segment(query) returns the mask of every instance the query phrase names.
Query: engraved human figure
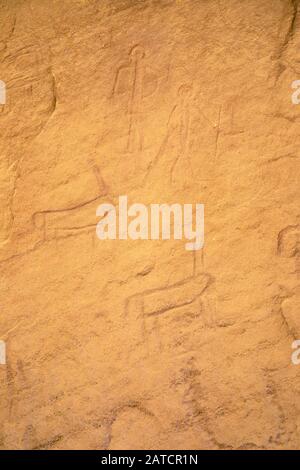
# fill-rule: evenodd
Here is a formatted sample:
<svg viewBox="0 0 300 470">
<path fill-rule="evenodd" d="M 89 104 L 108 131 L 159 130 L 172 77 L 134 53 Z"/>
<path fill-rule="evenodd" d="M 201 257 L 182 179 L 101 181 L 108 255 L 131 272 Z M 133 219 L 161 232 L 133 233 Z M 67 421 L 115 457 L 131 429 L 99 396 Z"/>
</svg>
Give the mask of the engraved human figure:
<svg viewBox="0 0 300 470">
<path fill-rule="evenodd" d="M 178 96 L 177 101 L 170 114 L 167 126 L 167 131 L 165 137 L 155 158 L 153 161 L 147 176 L 152 182 L 159 181 L 162 174 L 166 175 L 170 183 L 175 183 L 180 186 L 185 185 L 187 181 L 192 179 L 192 167 L 190 159 L 190 140 L 191 112 L 190 107 L 193 89 L 190 84 L 184 84 L 178 90 Z"/>
<path fill-rule="evenodd" d="M 175 129 L 178 128 L 179 138 L 179 147 L 171 171 L 171 177 L 173 182 L 175 168 L 181 158 L 184 165 L 188 165 L 191 173 L 192 173 L 192 168 L 189 156 L 190 132 L 190 125 L 191 121 L 190 112 L 190 103 L 192 95 L 192 87 L 189 85 L 184 85 L 179 88 L 178 93 L 178 100 L 177 104 L 173 110 L 169 120 L 169 124 Z"/>
<path fill-rule="evenodd" d="M 113 95 L 118 95 L 129 92 L 129 99 L 127 112 L 129 120 L 128 129 L 128 134 L 126 150 L 131 153 L 141 151 L 143 148 L 143 131 L 141 121 L 141 115 L 143 99 L 153 94 L 157 86 L 157 80 L 156 75 L 150 72 L 145 64 L 145 50 L 140 46 L 135 46 L 130 52 L 130 63 L 120 67 L 116 75 L 113 90 Z"/>
<path fill-rule="evenodd" d="M 131 52 L 132 64 L 134 71 L 134 79 L 131 98 L 129 105 L 129 128 L 127 148 L 129 152 L 133 152 L 135 149 L 142 150 L 143 144 L 143 139 L 142 130 L 140 127 L 140 120 L 139 116 L 143 90 L 143 83 L 144 67 L 143 60 L 145 56 L 143 49 L 139 47 L 135 47 Z"/>
</svg>

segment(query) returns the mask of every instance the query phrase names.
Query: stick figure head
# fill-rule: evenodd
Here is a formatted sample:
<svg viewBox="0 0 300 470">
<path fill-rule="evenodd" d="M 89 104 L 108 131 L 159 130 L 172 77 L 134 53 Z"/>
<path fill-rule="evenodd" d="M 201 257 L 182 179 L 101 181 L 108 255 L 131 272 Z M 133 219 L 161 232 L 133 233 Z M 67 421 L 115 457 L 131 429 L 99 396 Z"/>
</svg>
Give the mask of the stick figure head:
<svg viewBox="0 0 300 470">
<path fill-rule="evenodd" d="M 193 89 L 191 85 L 187 83 L 188 84 L 181 85 L 178 90 L 178 96 L 181 97 L 190 97 L 192 94 Z"/>
<path fill-rule="evenodd" d="M 132 48 L 130 52 L 130 56 L 135 60 L 138 61 L 144 58 L 145 56 L 145 52 L 143 48 L 141 46 L 137 45 Z"/>
</svg>

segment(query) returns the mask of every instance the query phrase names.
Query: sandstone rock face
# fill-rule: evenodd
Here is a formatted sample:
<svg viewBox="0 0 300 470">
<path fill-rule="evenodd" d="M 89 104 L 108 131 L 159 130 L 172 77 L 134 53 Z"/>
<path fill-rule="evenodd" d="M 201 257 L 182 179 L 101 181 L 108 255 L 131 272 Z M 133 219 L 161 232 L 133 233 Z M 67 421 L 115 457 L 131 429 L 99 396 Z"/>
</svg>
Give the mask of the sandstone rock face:
<svg viewBox="0 0 300 470">
<path fill-rule="evenodd" d="M 300 25 L 298 1 L 292 0 L 0 0 L 0 78 L 6 85 L 6 104 L 0 104 L 0 340 L 6 343 L 6 364 L 0 364 L 0 449 L 297 449 L 300 443 L 300 367 L 291 362 L 292 342 L 300 338 L 299 191 L 300 106 L 292 103 L 293 82 L 300 79 Z M 99 240 L 96 236 L 96 210 L 100 203 L 118 204 L 119 195 L 126 195 L 131 203 L 205 204 L 205 246 L 201 251 L 186 251 L 183 240 Z"/>
</svg>

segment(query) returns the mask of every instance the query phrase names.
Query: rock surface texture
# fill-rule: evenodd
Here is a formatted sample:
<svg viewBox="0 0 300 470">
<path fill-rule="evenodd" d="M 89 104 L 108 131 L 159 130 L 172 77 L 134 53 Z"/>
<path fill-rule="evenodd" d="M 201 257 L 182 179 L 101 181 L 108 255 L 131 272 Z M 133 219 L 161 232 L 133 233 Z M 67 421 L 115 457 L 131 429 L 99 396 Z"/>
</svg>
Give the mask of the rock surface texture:
<svg viewBox="0 0 300 470">
<path fill-rule="evenodd" d="M 6 103 L 0 105 L 0 339 L 6 343 L 6 364 L 0 365 L 0 449 L 297 449 L 300 444 L 300 367 L 291 363 L 292 343 L 300 338 L 299 189 L 300 107 L 292 103 L 293 82 L 300 79 L 300 4 L 294 0 L 0 0 L 0 78 L 6 85 Z M 96 236 L 96 207 L 105 202 L 117 205 L 119 195 L 127 195 L 130 203 L 205 203 L 205 245 L 203 251 L 186 251 L 183 240 L 99 240 Z"/>
</svg>

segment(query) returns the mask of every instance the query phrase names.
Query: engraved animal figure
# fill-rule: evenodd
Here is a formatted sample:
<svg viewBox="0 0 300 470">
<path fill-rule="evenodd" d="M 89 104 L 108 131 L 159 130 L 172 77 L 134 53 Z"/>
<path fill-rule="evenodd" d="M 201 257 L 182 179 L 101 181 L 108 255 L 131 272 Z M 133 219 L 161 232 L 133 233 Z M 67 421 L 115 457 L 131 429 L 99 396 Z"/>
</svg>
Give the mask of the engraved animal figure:
<svg viewBox="0 0 300 470">
<path fill-rule="evenodd" d="M 11 231 L 13 223 L 13 218 L 12 205 L 15 189 L 15 185 L 17 177 L 17 162 L 10 164 L 7 159 L 2 159 L 0 162 L 0 203 L 1 207 L 0 226 L 0 245 L 8 241 Z"/>
<path fill-rule="evenodd" d="M 109 202 L 108 191 L 99 169 L 95 164 L 92 168 L 92 170 L 99 188 L 98 196 L 84 201 L 79 204 L 67 208 L 48 210 L 37 212 L 33 215 L 33 223 L 35 227 L 40 233 L 40 241 L 44 242 L 50 240 L 72 236 L 82 233 L 94 232 L 96 228 L 97 222 L 95 215 L 98 205 L 105 202 Z"/>
<path fill-rule="evenodd" d="M 149 349 L 152 351 L 156 349 L 160 350 L 163 346 L 159 337 L 159 324 L 163 319 L 165 314 L 180 311 L 180 309 L 189 309 L 195 318 L 199 317 L 205 327 L 214 325 L 214 319 L 210 318 L 210 314 L 208 311 L 208 317 L 205 316 L 207 312 L 205 308 L 206 303 L 202 295 L 212 283 L 212 277 L 206 273 L 200 273 L 192 276 L 168 287 L 149 290 L 134 295 L 128 298 L 125 305 L 125 312 L 126 318 L 129 322 L 128 327 L 133 329 L 129 332 L 132 334 L 132 343 L 137 344 L 147 342 Z M 182 316 L 187 316 L 185 312 Z"/>
<path fill-rule="evenodd" d="M 129 99 L 127 112 L 129 120 L 127 145 L 126 150 L 131 153 L 137 152 L 143 150 L 143 132 L 141 120 L 141 111 L 144 98 L 148 97 L 153 94 L 157 87 L 157 76 L 151 72 L 145 64 L 145 50 L 140 46 L 135 46 L 130 52 L 130 63 L 119 67 L 117 72 L 113 88 L 113 96 L 129 92 Z"/>
</svg>

